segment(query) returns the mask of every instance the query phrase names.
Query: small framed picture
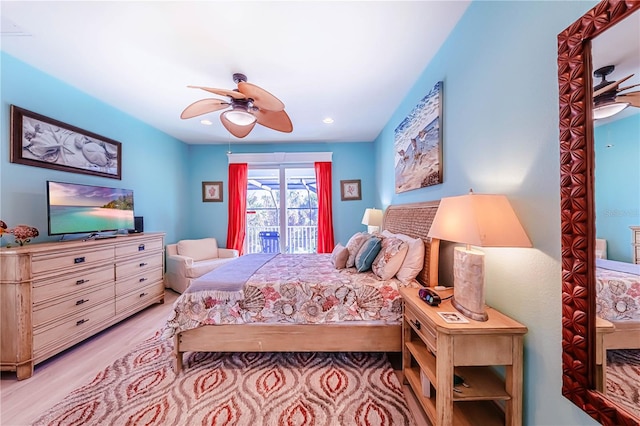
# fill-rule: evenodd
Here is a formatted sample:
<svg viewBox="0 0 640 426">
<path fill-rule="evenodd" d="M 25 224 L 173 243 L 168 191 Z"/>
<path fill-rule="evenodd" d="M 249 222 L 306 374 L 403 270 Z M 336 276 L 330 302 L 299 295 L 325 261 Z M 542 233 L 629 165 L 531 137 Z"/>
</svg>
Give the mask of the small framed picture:
<svg viewBox="0 0 640 426">
<path fill-rule="evenodd" d="M 362 200 L 361 191 L 361 180 L 340 180 L 341 194 L 341 200 L 343 201 L 358 200 Z"/>
<path fill-rule="evenodd" d="M 457 312 L 438 312 L 439 315 L 443 318 L 445 322 L 450 323 L 469 323 L 469 322 L 464 316 Z"/>
<path fill-rule="evenodd" d="M 202 182 L 202 202 L 223 202 L 223 182 L 219 181 L 214 182 Z"/>
</svg>

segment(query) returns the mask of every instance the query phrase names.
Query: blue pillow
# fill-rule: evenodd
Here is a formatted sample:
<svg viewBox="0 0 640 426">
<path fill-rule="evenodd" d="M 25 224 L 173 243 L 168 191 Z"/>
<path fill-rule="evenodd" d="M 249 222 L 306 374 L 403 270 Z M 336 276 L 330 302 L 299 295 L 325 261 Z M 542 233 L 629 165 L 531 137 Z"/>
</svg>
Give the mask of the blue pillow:
<svg viewBox="0 0 640 426">
<path fill-rule="evenodd" d="M 377 237 L 372 237 L 363 244 L 355 258 L 355 266 L 358 272 L 362 272 L 366 271 L 370 269 L 376 257 L 381 249 L 381 239 Z"/>
</svg>

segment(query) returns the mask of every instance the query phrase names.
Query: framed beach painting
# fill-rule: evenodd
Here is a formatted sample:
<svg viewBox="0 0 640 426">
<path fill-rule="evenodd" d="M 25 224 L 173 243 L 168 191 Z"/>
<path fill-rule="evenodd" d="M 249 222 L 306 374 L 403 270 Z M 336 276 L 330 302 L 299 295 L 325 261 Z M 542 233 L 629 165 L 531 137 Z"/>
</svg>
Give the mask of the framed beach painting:
<svg viewBox="0 0 640 426">
<path fill-rule="evenodd" d="M 121 167 L 122 147 L 121 143 L 16 106 L 11 104 L 10 111 L 10 139 L 10 161 L 14 163 L 65 171 L 99 176 L 117 179 L 121 179 Z"/>
<path fill-rule="evenodd" d="M 428 94 L 417 104 L 406 118 L 395 128 L 394 142 L 395 192 L 399 193 L 443 183 L 442 160 L 442 98 L 443 82 L 438 82 Z"/>
</svg>

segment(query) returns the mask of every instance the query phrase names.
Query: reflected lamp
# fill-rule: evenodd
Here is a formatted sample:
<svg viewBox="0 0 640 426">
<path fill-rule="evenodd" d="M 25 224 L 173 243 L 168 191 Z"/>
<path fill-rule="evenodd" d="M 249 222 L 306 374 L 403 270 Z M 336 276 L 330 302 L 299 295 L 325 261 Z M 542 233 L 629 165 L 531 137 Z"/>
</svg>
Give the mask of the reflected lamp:
<svg viewBox="0 0 640 426">
<path fill-rule="evenodd" d="M 452 303 L 455 308 L 468 318 L 479 321 L 486 321 L 488 317 L 485 306 L 484 252 L 470 247 L 532 247 L 531 242 L 523 228 L 508 200 L 504 195 L 475 194 L 471 191 L 468 195 L 444 198 L 441 201 L 428 234 L 429 237 L 465 244 L 465 247 L 454 247 L 454 292 Z"/>
<path fill-rule="evenodd" d="M 383 214 L 382 210 L 373 208 L 367 208 L 363 216 L 361 223 L 368 226 L 368 233 L 378 232 L 382 223 Z"/>
</svg>

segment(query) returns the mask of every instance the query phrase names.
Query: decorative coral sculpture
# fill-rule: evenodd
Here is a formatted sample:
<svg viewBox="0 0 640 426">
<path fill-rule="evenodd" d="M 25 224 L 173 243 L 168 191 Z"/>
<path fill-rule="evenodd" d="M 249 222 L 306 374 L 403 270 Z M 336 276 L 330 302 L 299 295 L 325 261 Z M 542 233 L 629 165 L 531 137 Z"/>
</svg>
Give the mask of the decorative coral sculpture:
<svg viewBox="0 0 640 426">
<path fill-rule="evenodd" d="M 30 242 L 32 238 L 38 237 L 39 233 L 38 229 L 34 227 L 26 225 L 17 225 L 14 229 L 9 229 L 4 221 L 0 220 L 0 237 L 4 234 L 11 234 L 15 237 L 15 241 L 20 247 Z"/>
</svg>

